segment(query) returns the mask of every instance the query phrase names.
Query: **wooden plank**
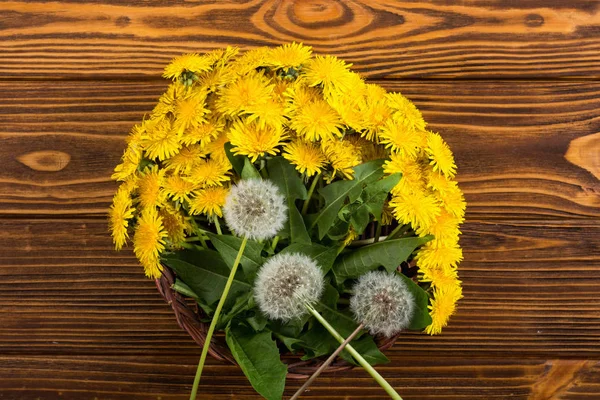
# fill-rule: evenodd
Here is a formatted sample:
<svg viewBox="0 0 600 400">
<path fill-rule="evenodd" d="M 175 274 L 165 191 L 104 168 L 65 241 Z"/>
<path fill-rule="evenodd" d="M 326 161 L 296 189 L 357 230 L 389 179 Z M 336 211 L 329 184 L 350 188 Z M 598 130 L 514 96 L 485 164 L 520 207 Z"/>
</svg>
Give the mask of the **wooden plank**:
<svg viewBox="0 0 600 400">
<path fill-rule="evenodd" d="M 597 399 L 598 378 L 600 370 L 597 363 L 576 360 L 568 361 L 533 359 L 518 359 L 454 357 L 450 358 L 437 357 L 434 364 L 405 350 L 393 364 L 377 367 L 381 374 L 397 389 L 404 399 L 530 399 Z M 164 400 L 187 399 L 195 370 L 197 357 L 193 355 L 164 356 L 65 356 L 51 357 L 31 356 L 0 356 L 0 388 L 3 400 L 20 400 L 24 398 L 51 400 L 87 399 L 138 400 L 151 398 Z M 309 399 L 337 398 L 342 393 L 347 393 L 344 399 L 387 399 L 380 387 L 361 369 L 322 375 L 302 398 Z M 200 398 L 223 399 L 259 399 L 238 367 L 218 364 L 209 359 L 200 387 Z M 300 382 L 288 380 L 284 397 L 288 398 L 300 386 Z M 556 390 L 547 378 L 561 376 L 563 386 Z"/>
<path fill-rule="evenodd" d="M 171 58 L 184 52 L 203 51 L 234 44 L 244 48 L 298 41 L 314 46 L 316 52 L 335 54 L 355 64 L 356 69 L 372 78 L 497 78 L 583 77 L 595 80 L 600 74 L 600 47 L 598 3 L 592 0 L 535 0 L 518 2 L 507 0 L 452 2 L 440 0 L 402 1 L 383 0 L 339 1 L 264 1 L 196 2 L 156 0 L 140 2 L 132 0 L 114 1 L 36 1 L 17 0 L 3 2 L 0 6 L 0 77 L 59 78 L 124 77 L 157 76 Z"/>
<path fill-rule="evenodd" d="M 388 90 L 401 90 L 420 107 L 431 128 L 441 132 L 454 150 L 459 169 L 458 180 L 466 194 L 469 218 L 485 219 L 544 218 L 552 219 L 595 218 L 600 217 L 600 167 L 597 162 L 600 157 L 600 120 L 600 82 L 531 82 L 527 83 L 466 81 L 424 82 L 381 82 Z M 0 82 L 0 159 L 4 160 L 0 174 L 0 215 L 99 215 L 105 213 L 115 189 L 109 177 L 123 150 L 125 134 L 149 112 L 166 85 L 166 81 L 64 82 L 17 82 Z"/>
<path fill-rule="evenodd" d="M 169 307 L 159 295 L 151 280 L 146 279 L 130 251 L 113 252 L 105 221 L 96 219 L 44 220 L 0 220 L 0 355 L 171 355 L 175 357 L 198 353 L 199 349 L 177 325 Z M 588 359 L 600 358 L 600 224 L 596 221 L 470 221 L 464 225 L 462 241 L 466 260 L 459 266 L 465 297 L 460 303 L 459 311 L 442 335 L 433 337 L 417 333 L 403 334 L 389 353 L 395 361 L 409 349 L 418 346 L 421 357 L 522 357 Z"/>
</svg>

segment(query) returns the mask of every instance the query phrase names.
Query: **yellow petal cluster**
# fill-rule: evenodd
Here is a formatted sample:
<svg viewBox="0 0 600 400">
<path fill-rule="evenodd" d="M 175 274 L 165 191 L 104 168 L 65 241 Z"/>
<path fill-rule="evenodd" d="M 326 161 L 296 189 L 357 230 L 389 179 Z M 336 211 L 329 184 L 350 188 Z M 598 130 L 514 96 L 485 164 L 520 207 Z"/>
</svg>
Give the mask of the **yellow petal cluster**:
<svg viewBox="0 0 600 400">
<path fill-rule="evenodd" d="M 328 183 L 341 179 L 353 179 L 355 166 L 367 161 L 385 158 L 384 174 L 402 174 L 387 200 L 380 221 L 385 226 L 397 222 L 412 234 L 434 238 L 418 250 L 415 257 L 421 282 L 430 282 L 433 292 L 430 309 L 433 322 L 425 331 L 432 334 L 439 333 L 455 310 L 456 302 L 463 294 L 456 267 L 463 257 L 459 243 L 460 227 L 464 220 L 466 202 L 456 180 L 456 164 L 450 148 L 440 135 L 431 131 L 417 107 L 402 93 L 389 93 L 380 86 L 366 83 L 360 75 L 350 70 L 351 64 L 330 55 L 313 55 L 312 48 L 299 43 L 289 43 L 273 48 L 261 47 L 242 52 L 232 46 L 203 54 L 191 53 L 174 58 L 165 69 L 163 76 L 172 81 L 144 119 L 131 130 L 120 164 L 116 166 L 112 178 L 121 183 L 109 212 L 109 223 L 115 247 L 122 248 L 131 235 L 135 252 L 149 277 L 161 276 L 160 252 L 184 246 L 187 235 L 196 236 L 194 217 L 218 223 L 229 187 L 240 178 L 233 167 L 234 157 L 246 157 L 259 168 L 270 157 L 280 155 L 287 159 L 305 179 L 318 175 Z M 350 232 L 346 239 L 353 240 Z"/>
</svg>

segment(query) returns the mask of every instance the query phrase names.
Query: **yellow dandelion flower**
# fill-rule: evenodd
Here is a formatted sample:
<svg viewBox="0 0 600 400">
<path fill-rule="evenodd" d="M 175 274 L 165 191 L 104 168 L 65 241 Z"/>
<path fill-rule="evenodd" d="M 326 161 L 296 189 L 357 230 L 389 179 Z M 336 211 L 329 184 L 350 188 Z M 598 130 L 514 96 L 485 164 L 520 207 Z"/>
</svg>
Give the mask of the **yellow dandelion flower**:
<svg viewBox="0 0 600 400">
<path fill-rule="evenodd" d="M 271 49 L 266 56 L 266 65 L 272 66 L 278 68 L 284 68 L 297 67 L 309 60 L 312 54 L 312 48 L 309 46 L 305 46 L 301 43 L 297 43 L 293 42 Z"/>
<path fill-rule="evenodd" d="M 330 140 L 337 136 L 341 138 L 342 134 L 340 130 L 343 126 L 340 117 L 325 101 L 318 100 L 307 104 L 297 110 L 289 124 L 289 126 L 305 139 L 310 141 L 321 140 Z"/>
<path fill-rule="evenodd" d="M 397 220 L 405 225 L 410 223 L 414 230 L 420 228 L 427 229 L 435 222 L 437 216 L 441 213 L 440 205 L 436 198 L 416 189 L 411 192 L 404 192 L 394 196 L 389 205 L 394 208 L 394 214 Z"/>
<path fill-rule="evenodd" d="M 445 176 L 438 171 L 434 171 L 430 164 L 428 165 L 424 172 L 427 182 L 427 187 L 432 189 L 433 191 L 437 191 L 443 193 L 448 192 L 446 191 L 452 190 L 451 185 L 452 187 L 451 181 Z"/>
<path fill-rule="evenodd" d="M 146 120 L 144 123 L 146 133 L 143 137 L 141 143 L 145 150 L 146 156 L 151 159 L 157 158 L 162 161 L 163 161 L 177 153 L 181 147 L 180 137 L 174 129 L 172 129 L 170 121 L 167 119 L 162 119 L 160 120 Z"/>
<path fill-rule="evenodd" d="M 401 125 L 397 124 L 394 120 L 387 120 L 384 126 L 383 125 L 379 134 L 380 143 L 384 144 L 386 148 L 391 148 L 392 152 L 395 152 L 403 154 L 409 157 L 415 158 L 420 150 L 423 143 L 423 132 L 407 129 Z"/>
<path fill-rule="evenodd" d="M 386 226 L 391 225 L 394 221 L 393 208 L 390 206 L 388 201 L 386 201 L 382 210 L 381 219 L 380 221 L 381 225 Z"/>
<path fill-rule="evenodd" d="M 295 81 L 291 81 L 279 79 L 275 80 L 273 92 L 273 97 L 274 101 L 280 102 L 284 104 L 287 102 L 287 94 L 288 89 L 292 86 Z"/>
<path fill-rule="evenodd" d="M 342 140 L 332 139 L 332 140 L 321 141 L 321 148 L 327 160 L 333 168 L 333 174 L 326 179 L 329 183 L 336 175 L 340 175 L 346 179 L 353 179 L 353 174 L 354 172 L 352 168 L 361 163 L 360 154 L 352 143 L 346 140 Z"/>
<path fill-rule="evenodd" d="M 455 268 L 463 258 L 462 250 L 458 244 L 459 243 L 453 243 L 449 245 L 444 244 L 437 241 L 431 241 L 420 248 L 415 258 L 417 261 L 417 265 L 421 268 Z"/>
<path fill-rule="evenodd" d="M 353 64 L 348 64 L 334 56 L 327 55 L 323 56 L 318 55 L 307 61 L 303 73 L 304 78 L 310 86 L 322 85 L 326 96 L 332 95 L 337 90 L 346 92 L 352 88 L 353 81 L 352 74 L 349 69 Z"/>
<path fill-rule="evenodd" d="M 399 182 L 392 190 L 392 194 L 397 195 L 404 193 L 409 193 L 415 190 L 422 191 L 425 186 L 421 169 L 418 163 L 413 159 L 399 153 L 392 153 L 389 158 L 384 164 L 384 172 L 387 174 L 401 173 L 402 176 Z"/>
<path fill-rule="evenodd" d="M 209 154 L 211 159 L 217 161 L 223 165 L 227 166 L 227 169 L 231 169 L 231 165 L 227 156 L 225 149 L 225 144 L 229 142 L 229 139 L 226 133 L 222 131 L 216 139 L 205 146 L 205 151 Z"/>
<path fill-rule="evenodd" d="M 125 181 L 131 177 L 135 174 L 142 159 L 142 151 L 135 146 L 128 146 L 123 155 L 122 158 L 123 161 L 115 167 L 114 172 L 111 176 L 111 179 L 119 181 Z"/>
<path fill-rule="evenodd" d="M 258 73 L 254 73 L 242 77 L 228 85 L 219 91 L 220 96 L 216 104 L 218 110 L 223 113 L 234 116 L 249 112 L 250 109 L 258 105 L 267 103 L 270 99 L 274 88 L 274 84 L 269 84 L 265 77 Z"/>
<path fill-rule="evenodd" d="M 190 145 L 198 143 L 202 146 L 205 146 L 216 138 L 223 131 L 225 126 L 223 122 L 216 120 L 210 120 L 206 122 L 198 125 L 187 131 L 180 139 L 182 144 L 186 145 Z"/>
<path fill-rule="evenodd" d="M 436 242 L 446 245 L 450 245 L 458 241 L 458 236 L 462 233 L 459 229 L 459 225 L 463 220 L 463 219 L 449 213 L 443 209 L 434 222 L 426 229 L 419 227 L 415 232 L 420 236 L 425 236 L 430 234 L 435 237 Z"/>
<path fill-rule="evenodd" d="M 458 284 L 454 284 L 456 285 L 434 288 L 434 297 L 431 301 L 431 305 L 429 307 L 432 320 L 432 324 L 425 328 L 425 332 L 432 335 L 441 333 L 442 328 L 446 326 L 450 317 L 455 313 L 457 301 L 462 297 L 462 287 Z"/>
<path fill-rule="evenodd" d="M 160 97 L 157 104 L 153 110 L 151 114 L 151 119 L 158 119 L 165 118 L 170 113 L 174 113 L 176 105 L 176 100 L 184 96 L 188 93 L 188 89 L 182 82 L 176 81 L 178 82 L 171 83 L 167 89 Z"/>
<path fill-rule="evenodd" d="M 444 191 L 436 191 L 434 192 L 437 198 L 439 198 L 444 209 L 450 213 L 460 218 L 464 217 L 466 207 L 466 203 L 462 192 L 455 181 L 448 181 L 447 186 Z"/>
<path fill-rule="evenodd" d="M 268 125 L 274 128 L 281 128 L 286 121 L 284 104 L 270 99 L 268 102 L 252 106 L 247 109 L 250 114 L 247 118 L 248 122 L 256 121 L 261 128 L 265 128 Z"/>
<path fill-rule="evenodd" d="M 163 189 L 166 195 L 174 201 L 189 201 L 189 197 L 196 186 L 195 184 L 189 181 L 184 179 L 178 175 L 173 175 L 166 178 L 164 182 L 164 187 Z"/>
<path fill-rule="evenodd" d="M 174 172 L 176 174 L 188 174 L 192 169 L 194 165 L 202 159 L 207 157 L 207 152 L 199 145 L 195 145 L 191 146 L 183 147 L 180 152 L 165 161 L 165 170 Z"/>
<path fill-rule="evenodd" d="M 282 140 L 286 139 L 286 135 L 283 129 L 273 127 L 268 125 L 261 128 L 256 122 L 248 123 L 241 121 L 236 121 L 228 132 L 228 137 L 232 145 L 232 152 L 235 154 L 240 154 L 248 156 L 254 163 L 259 156 L 263 156 L 266 154 L 276 155 L 279 151 L 278 146 L 283 144 Z"/>
<path fill-rule="evenodd" d="M 382 146 L 380 146 L 372 142 L 365 142 L 361 148 L 361 154 L 363 162 L 367 162 L 373 160 L 384 159 L 388 159 L 390 156 L 390 152 Z"/>
<path fill-rule="evenodd" d="M 202 56 L 196 53 L 188 53 L 175 58 L 165 67 L 163 75 L 164 78 L 176 80 L 185 72 L 190 72 L 196 74 L 211 69 L 213 62 L 210 58 Z"/>
<path fill-rule="evenodd" d="M 367 86 L 357 74 L 353 74 L 353 80 L 351 93 L 336 91 L 325 98 L 330 105 L 340 116 L 344 124 L 358 132 L 365 130 L 363 114 L 364 102 Z"/>
<path fill-rule="evenodd" d="M 222 183 L 230 180 L 230 178 L 227 174 L 229 170 L 228 166 L 216 160 L 209 159 L 207 160 L 200 160 L 193 168 L 188 177 L 184 177 L 184 179 L 188 180 L 198 187 L 202 188 L 222 185 Z"/>
<path fill-rule="evenodd" d="M 393 117 L 398 124 L 409 130 L 421 131 L 425 130 L 426 124 L 420 112 L 414 104 L 406 97 L 399 93 L 388 93 L 386 96 L 388 106 L 393 110 Z"/>
<path fill-rule="evenodd" d="M 258 68 L 266 65 L 266 61 L 271 49 L 267 47 L 259 47 L 247 51 L 239 57 L 231 64 L 230 68 L 235 73 L 239 75 L 245 75 L 249 73 L 253 72 Z"/>
<path fill-rule="evenodd" d="M 301 109 L 310 104 L 320 99 L 320 94 L 317 88 L 307 86 L 303 83 L 299 81 L 296 81 L 290 85 L 283 94 L 286 99 L 287 104 L 285 110 L 287 114 L 293 116 L 297 110 Z"/>
<path fill-rule="evenodd" d="M 454 177 L 456 173 L 456 166 L 453 155 L 449 147 L 438 133 L 427 132 L 427 144 L 426 151 L 430 159 L 430 165 L 432 165 L 434 171 L 439 171 L 446 176 L 450 178 Z"/>
<path fill-rule="evenodd" d="M 223 65 L 229 61 L 239 53 L 239 48 L 231 46 L 228 46 L 224 49 L 215 49 L 211 51 L 204 54 L 204 57 L 210 61 L 212 65 L 217 64 L 223 64 Z"/>
<path fill-rule="evenodd" d="M 173 123 L 173 129 L 180 135 L 189 128 L 195 128 L 206 122 L 206 114 L 211 112 L 206 107 L 206 92 L 203 90 L 198 90 L 187 96 L 186 96 L 177 100 L 174 113 L 175 119 Z"/>
<path fill-rule="evenodd" d="M 312 143 L 306 142 L 302 140 L 295 140 L 284 147 L 283 157 L 290 161 L 300 173 L 310 176 L 320 173 L 326 162 L 325 156 L 319 147 Z"/>
<path fill-rule="evenodd" d="M 386 90 L 377 85 L 368 84 L 365 100 L 362 103 L 360 110 L 360 114 L 362 117 L 362 124 L 363 128 L 362 135 L 366 137 L 369 140 L 375 141 L 378 139 L 379 133 L 384 127 L 392 115 L 392 110 L 388 105 L 385 98 Z"/>
<path fill-rule="evenodd" d="M 359 235 L 358 234 L 351 225 L 348 233 L 344 239 L 343 244 L 344 246 L 348 246 L 349 245 L 358 238 Z"/>
<path fill-rule="evenodd" d="M 165 170 L 157 168 L 159 167 L 155 165 L 153 167 L 145 169 L 138 182 L 138 193 L 140 204 L 143 209 L 156 207 L 162 205 L 165 200 L 165 193 L 160 189 L 163 187 Z"/>
<path fill-rule="evenodd" d="M 228 187 L 216 186 L 196 191 L 194 196 L 190 201 L 190 211 L 192 215 L 204 214 L 210 217 L 218 216 L 219 217 L 223 217 L 222 208 L 225 203 L 226 197 L 229 191 Z"/>
<path fill-rule="evenodd" d="M 136 124 L 132 129 L 126 139 L 128 146 L 136 150 L 144 150 L 141 143 L 146 132 L 144 124 Z"/>
<path fill-rule="evenodd" d="M 214 93 L 226 85 L 234 81 L 236 76 L 230 69 L 223 66 L 219 67 L 216 67 L 209 71 L 203 72 L 198 77 L 198 82 L 200 87 L 210 92 Z"/>
<path fill-rule="evenodd" d="M 134 252 L 144 268 L 146 276 L 156 279 L 160 277 L 162 273 L 162 266 L 160 263 L 160 254 L 165 248 L 165 240 L 167 233 L 164 228 L 161 217 L 160 217 L 156 208 L 152 207 L 142 211 L 138 221 L 133 240 L 134 246 Z"/>
<path fill-rule="evenodd" d="M 170 242 L 171 246 L 177 248 L 181 243 L 185 241 L 186 232 L 191 231 L 191 225 L 187 219 L 183 214 L 172 207 L 166 207 L 159 210 L 159 216 L 161 217 L 164 229 L 168 233 L 166 238 Z"/>
<path fill-rule="evenodd" d="M 117 191 L 113 198 L 113 202 L 109 210 L 109 224 L 112 235 L 113 241 L 117 250 L 120 250 L 126 242 L 129 236 L 127 230 L 129 221 L 133 216 L 135 210 L 132 206 L 132 201 L 129 190 L 126 184 L 122 184 Z"/>
<path fill-rule="evenodd" d="M 419 270 L 419 282 L 430 282 L 432 287 L 444 287 L 459 284 L 457 269 L 455 268 L 446 268 L 424 267 L 420 267 Z"/>
</svg>

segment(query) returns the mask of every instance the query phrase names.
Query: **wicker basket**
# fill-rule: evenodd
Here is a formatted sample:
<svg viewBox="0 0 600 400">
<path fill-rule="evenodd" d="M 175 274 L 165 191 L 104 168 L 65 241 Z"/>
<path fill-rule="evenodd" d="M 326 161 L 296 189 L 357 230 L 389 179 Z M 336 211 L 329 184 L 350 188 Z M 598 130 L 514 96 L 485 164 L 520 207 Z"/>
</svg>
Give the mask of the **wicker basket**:
<svg viewBox="0 0 600 400">
<path fill-rule="evenodd" d="M 208 325 L 201 321 L 201 309 L 195 306 L 179 293 L 172 289 L 175 279 L 175 273 L 169 268 L 164 266 L 163 275 L 155 281 L 160 293 L 172 308 L 179 326 L 189 334 L 200 346 L 204 346 Z M 306 379 L 325 361 L 319 358 L 305 361 L 299 360 L 300 355 L 289 354 L 283 361 L 288 361 L 288 378 L 300 380 Z M 221 337 L 213 337 L 208 353 L 217 360 L 235 364 L 235 360 Z M 339 358 L 326 368 L 324 372 L 335 372 L 351 369 L 355 366 Z M 398 335 L 388 338 L 378 338 L 378 347 L 382 352 L 393 345 Z"/>
</svg>

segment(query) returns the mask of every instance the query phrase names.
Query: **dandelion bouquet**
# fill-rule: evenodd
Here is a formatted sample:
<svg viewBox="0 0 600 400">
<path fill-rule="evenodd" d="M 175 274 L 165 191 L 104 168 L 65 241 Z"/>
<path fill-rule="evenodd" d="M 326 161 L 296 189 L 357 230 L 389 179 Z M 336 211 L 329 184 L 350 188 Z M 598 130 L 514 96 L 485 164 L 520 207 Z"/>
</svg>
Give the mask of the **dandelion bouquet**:
<svg viewBox="0 0 600 400">
<path fill-rule="evenodd" d="M 256 390 L 267 399 L 282 397 L 286 374 L 299 378 L 323 363 L 322 358 L 338 349 L 340 360 L 334 366 L 359 364 L 375 376 L 372 365 L 388 361 L 380 349 L 392 343 L 401 330 L 418 330 L 437 335 L 448 322 L 462 293 L 456 267 L 463 255 L 458 242 L 466 201 L 454 179 L 456 168 L 451 151 L 439 134 L 429 131 L 418 109 L 401 93 L 389 93 L 379 86 L 367 83 L 343 61 L 332 56 L 313 55 L 310 47 L 294 43 L 274 48 L 260 48 L 241 53 L 234 47 L 202 54 L 187 54 L 174 59 L 165 69 L 164 77 L 173 81 L 149 115 L 132 129 L 124 155 L 113 176 L 120 183 L 108 215 L 116 249 L 122 248 L 129 239 L 146 275 L 160 282 L 168 274 L 176 277 L 170 289 L 195 301 L 200 324 L 210 323 L 194 388 L 193 398 L 214 331 L 224 331 L 227 347 Z M 353 339 L 345 349 L 338 345 L 352 334 Z"/>
</svg>

